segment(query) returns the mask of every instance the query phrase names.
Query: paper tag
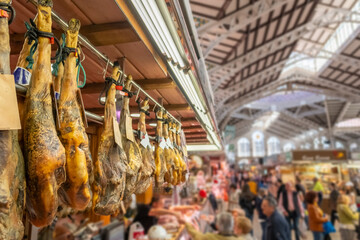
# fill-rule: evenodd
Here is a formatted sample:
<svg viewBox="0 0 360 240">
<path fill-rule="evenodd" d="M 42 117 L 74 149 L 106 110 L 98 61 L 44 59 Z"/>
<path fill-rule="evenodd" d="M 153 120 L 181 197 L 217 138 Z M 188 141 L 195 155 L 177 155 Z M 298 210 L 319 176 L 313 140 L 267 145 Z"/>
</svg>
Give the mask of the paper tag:
<svg viewBox="0 0 360 240">
<path fill-rule="evenodd" d="M 162 137 L 161 137 L 159 145 L 160 148 L 165 149 L 167 145 L 165 139 Z"/>
<path fill-rule="evenodd" d="M 127 139 L 133 142 L 135 142 L 134 133 L 133 134 L 132 123 L 132 119 L 127 113 L 126 115 L 126 135 Z"/>
<path fill-rule="evenodd" d="M 140 143 L 144 148 L 147 148 L 149 146 L 151 149 L 150 138 L 149 140 L 149 136 L 147 133 L 144 135 L 143 136 Z"/>
<path fill-rule="evenodd" d="M 15 86 L 14 76 L 10 75 L 0 74 L 0 112 L 2 113 L 0 119 L 0 130 L 8 130 L 21 129 L 21 125 L 20 120 L 16 93 Z"/>
<path fill-rule="evenodd" d="M 168 138 L 166 139 L 166 143 L 168 147 L 168 148 L 173 149 L 173 144 L 171 142 L 170 138 Z"/>
<path fill-rule="evenodd" d="M 16 67 L 16 69 L 14 71 L 14 77 L 15 83 L 23 85 L 28 85 L 30 82 L 31 77 L 31 73 L 26 69 L 21 67 Z"/>
<path fill-rule="evenodd" d="M 117 118 L 115 117 L 113 117 L 113 127 L 114 137 L 115 141 L 118 146 L 122 147 L 122 142 L 121 135 L 118 122 L 117 123 Z"/>
</svg>

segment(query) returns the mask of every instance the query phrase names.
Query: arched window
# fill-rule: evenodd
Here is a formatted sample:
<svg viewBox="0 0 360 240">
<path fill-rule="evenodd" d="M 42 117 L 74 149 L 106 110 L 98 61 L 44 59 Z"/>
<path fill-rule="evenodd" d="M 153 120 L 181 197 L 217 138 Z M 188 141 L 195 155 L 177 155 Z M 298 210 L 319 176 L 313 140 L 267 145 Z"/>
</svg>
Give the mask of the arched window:
<svg viewBox="0 0 360 240">
<path fill-rule="evenodd" d="M 350 150 L 351 152 L 356 151 L 358 147 L 357 143 L 351 143 L 350 146 Z"/>
<path fill-rule="evenodd" d="M 335 144 L 335 148 L 338 149 L 345 149 L 344 144 L 342 142 L 338 141 L 336 141 Z"/>
<path fill-rule="evenodd" d="M 321 142 L 323 147 L 323 149 L 329 149 L 330 147 L 329 141 L 326 136 L 322 136 L 321 138 Z"/>
<path fill-rule="evenodd" d="M 280 146 L 280 142 L 278 138 L 274 137 L 270 137 L 267 141 L 267 144 L 268 156 L 275 154 L 279 154 L 281 151 Z"/>
<path fill-rule="evenodd" d="M 255 131 L 254 133 L 253 131 L 252 138 L 253 156 L 254 157 L 264 157 L 265 155 L 264 137 L 264 134 L 260 131 Z"/>
<path fill-rule="evenodd" d="M 314 145 L 314 149 L 319 149 L 320 142 L 318 138 L 315 138 L 313 143 Z"/>
<path fill-rule="evenodd" d="M 250 152 L 250 141 L 246 138 L 242 137 L 244 138 L 240 138 L 237 143 L 238 153 L 238 157 L 250 157 L 251 153 Z"/>
<path fill-rule="evenodd" d="M 288 152 L 295 149 L 295 145 L 294 144 L 289 142 L 290 143 L 286 143 L 283 148 L 284 153 L 285 152 Z"/>
</svg>

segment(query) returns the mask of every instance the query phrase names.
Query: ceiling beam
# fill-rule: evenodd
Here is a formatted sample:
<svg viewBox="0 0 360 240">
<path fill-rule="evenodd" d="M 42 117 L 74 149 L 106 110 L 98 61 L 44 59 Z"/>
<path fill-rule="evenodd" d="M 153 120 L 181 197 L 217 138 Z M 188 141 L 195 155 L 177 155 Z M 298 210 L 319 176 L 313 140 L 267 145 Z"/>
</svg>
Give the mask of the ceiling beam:
<svg viewBox="0 0 360 240">
<path fill-rule="evenodd" d="M 348 86 L 340 83 L 316 76 L 310 73 L 303 70 L 294 69 L 293 71 L 290 71 L 280 79 L 273 82 L 267 85 L 261 87 L 255 91 L 247 94 L 241 97 L 242 101 L 240 101 L 237 99 L 224 105 L 224 102 L 236 95 L 239 91 L 236 86 L 224 96 L 225 100 L 223 100 L 219 103 L 216 104 L 217 108 L 217 113 L 219 122 L 223 121 L 226 116 L 230 116 L 229 113 L 236 111 L 240 107 L 252 101 L 259 99 L 263 97 L 267 94 L 272 94 L 275 88 L 289 82 L 299 81 L 307 83 L 314 83 L 323 87 L 330 88 L 336 90 L 338 93 L 348 97 L 350 99 L 359 100 L 360 90 Z M 266 90 L 270 90 L 270 92 L 266 92 Z"/>
<path fill-rule="evenodd" d="M 209 70 L 209 75 L 221 69 L 227 68 L 240 70 L 252 64 L 262 58 L 263 58 L 280 50 L 302 38 L 305 34 L 313 31 L 319 28 L 330 25 L 336 23 L 340 23 L 344 21 L 349 17 L 351 19 L 355 19 L 357 13 L 353 12 L 343 9 L 339 8 L 335 8 L 325 14 L 320 14 L 319 17 L 314 19 L 310 22 L 304 25 L 302 25 L 275 39 L 261 46 L 246 54 L 234 59 L 223 65 L 219 65 Z"/>
<path fill-rule="evenodd" d="M 143 90 L 165 89 L 172 89 L 176 88 L 176 85 L 172 79 L 142 79 L 138 80 L 134 81 L 141 86 Z M 82 94 L 97 94 L 101 92 L 104 87 L 104 82 L 102 83 L 92 83 L 86 84 L 84 88 L 81 89 Z"/>
<path fill-rule="evenodd" d="M 191 107 L 187 104 L 173 104 L 169 105 L 163 105 L 163 106 L 166 110 L 170 112 L 175 111 L 187 111 L 191 110 Z M 95 114 L 102 115 L 104 114 L 104 109 L 103 107 L 101 108 L 93 108 L 85 109 L 88 111 Z M 130 112 L 133 113 L 138 113 L 139 111 L 139 110 L 137 106 L 130 106 Z M 150 109 L 152 109 L 155 107 L 152 105 L 150 105 Z"/>
<path fill-rule="evenodd" d="M 140 39 L 133 29 L 128 21 L 122 22 L 116 22 L 110 23 L 98 24 L 83 26 L 80 29 L 80 33 L 86 37 L 93 45 L 98 46 L 114 45 L 118 44 L 134 42 L 140 41 Z"/>
<path fill-rule="evenodd" d="M 110 23 L 81 26 L 80 33 L 84 36 L 95 46 L 100 46 L 113 45 L 127 43 L 136 42 L 140 41 L 140 39 L 133 29 L 128 21 L 122 22 L 116 22 Z M 24 33 L 16 33 L 10 35 L 11 55 L 15 55 L 19 54 L 22 48 L 24 41 Z M 56 37 L 60 39 L 61 35 L 64 32 L 53 28 L 53 32 Z"/>
<path fill-rule="evenodd" d="M 201 38 L 207 38 L 211 39 L 211 44 L 203 51 L 205 57 L 209 55 L 213 48 L 217 45 L 223 40 L 233 33 L 238 31 L 250 24 L 260 17 L 269 13 L 285 4 L 293 4 L 294 0 L 287 1 L 283 0 L 273 1 L 261 0 L 244 8 L 243 8 L 213 24 L 201 29 L 202 30 L 198 32 Z M 215 32 L 215 39 L 212 38 Z"/>
<path fill-rule="evenodd" d="M 347 101 L 343 106 L 335 121 L 333 125 L 334 126 L 343 119 L 345 115 L 352 103 L 349 101 Z"/>
</svg>

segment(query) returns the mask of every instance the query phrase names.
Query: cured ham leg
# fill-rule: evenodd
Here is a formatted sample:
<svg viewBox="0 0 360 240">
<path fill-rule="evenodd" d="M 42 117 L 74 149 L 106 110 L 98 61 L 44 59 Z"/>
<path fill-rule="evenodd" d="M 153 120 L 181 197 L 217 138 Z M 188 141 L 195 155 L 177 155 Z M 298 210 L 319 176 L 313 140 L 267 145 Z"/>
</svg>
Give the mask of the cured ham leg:
<svg viewBox="0 0 360 240">
<path fill-rule="evenodd" d="M 150 142 L 147 134 L 145 120 L 146 116 L 146 112 L 149 108 L 149 99 L 147 98 L 141 103 L 140 112 L 140 117 L 138 125 L 138 129 L 139 135 L 138 144 L 141 150 L 142 160 L 143 165 L 140 179 L 138 181 L 135 193 L 140 194 L 146 191 L 150 185 L 152 181 L 152 177 L 154 173 L 155 169 L 154 157 Z"/>
<path fill-rule="evenodd" d="M 95 213 L 102 215 L 108 215 L 113 214 L 120 210 L 121 202 L 124 193 L 126 177 L 127 163 L 127 158 L 121 144 L 115 143 L 114 128 L 118 128 L 118 124 L 116 122 L 116 114 L 115 95 L 116 91 L 114 83 L 110 85 L 106 98 L 104 120 L 104 130 L 101 136 L 97 158 L 94 159 L 94 171 L 93 194 L 93 205 Z M 119 63 L 115 62 L 112 74 L 112 78 L 116 80 L 119 78 Z"/>
<path fill-rule="evenodd" d="M 77 91 L 78 91 L 76 78 L 77 76 L 76 68 L 77 52 L 71 52 L 66 59 L 64 66 L 64 76 L 62 82 L 61 91 L 58 108 L 60 125 L 60 140 L 65 148 L 66 156 L 66 180 L 62 185 L 59 191 L 62 201 L 69 206 L 77 210 L 84 210 L 87 206 L 91 198 L 91 194 L 89 182 L 89 174 L 92 170 L 91 159 L 91 155 L 89 149 L 88 137 L 82 120 L 80 106 L 77 100 Z M 78 34 L 80 27 L 80 22 L 76 19 L 71 19 L 69 23 L 69 28 L 66 34 L 66 47 L 76 50 L 78 38 Z"/>
<path fill-rule="evenodd" d="M 24 124 L 24 133 L 26 176 L 27 185 L 26 206 L 31 223 L 38 227 L 49 225 L 55 216 L 58 205 L 58 189 L 65 180 L 65 150 L 61 143 L 56 130 L 53 112 L 53 104 L 50 92 L 50 86 L 52 81 L 51 68 L 51 47 L 49 38 L 40 37 L 39 40 L 37 65 L 33 72 L 25 103 L 26 107 Z M 52 0 L 40 0 L 38 3 L 38 30 L 46 32 L 51 32 L 52 21 L 51 14 Z"/>
<path fill-rule="evenodd" d="M 179 175 L 180 173 L 180 183 L 181 183 L 185 182 L 185 178 L 187 171 L 186 163 L 185 162 L 184 155 L 181 149 L 181 145 L 180 128 L 180 124 L 177 124 L 176 127 L 176 140 L 177 146 L 179 150 L 180 168 Z"/>
<path fill-rule="evenodd" d="M 169 134 L 169 126 L 168 117 L 166 113 L 164 113 L 163 117 L 164 121 L 163 128 L 163 133 L 164 139 L 166 142 L 166 146 L 164 150 L 164 154 L 167 172 L 165 174 L 165 181 L 171 184 L 172 183 L 174 182 L 174 178 L 173 174 L 175 165 L 174 162 L 174 158 L 175 158 L 173 149 L 172 144 L 170 141 Z"/>
<path fill-rule="evenodd" d="M 127 156 L 127 162 L 129 167 L 128 168 L 126 176 L 126 185 L 125 189 L 124 198 L 130 198 L 131 196 L 136 190 L 138 179 L 141 179 L 142 157 L 140 149 L 135 140 L 133 135 L 132 122 L 130 115 L 129 105 L 130 97 L 125 97 L 123 105 L 123 108 L 121 112 L 120 121 L 120 130 L 122 134 L 122 140 L 123 148 Z M 131 91 L 132 76 L 129 75 L 126 80 L 124 86 L 126 90 Z"/>
<path fill-rule="evenodd" d="M 18 130 L 0 130 L 0 212 L 0 239 L 12 239 L 17 240 L 23 238 L 24 227 L 22 221 L 24 207 L 25 187 L 25 172 L 24 163 L 18 140 Z M 0 18 L 0 74 L 10 74 L 10 62 L 9 58 L 10 52 L 8 18 Z M 0 0 L 0 3 L 4 3 L 9 4 L 11 0 Z"/>
<path fill-rule="evenodd" d="M 164 155 L 164 149 L 166 145 L 165 140 L 164 140 L 162 135 L 163 127 L 163 110 L 159 109 L 156 113 L 157 120 L 156 135 L 157 140 L 155 146 L 155 164 L 156 168 L 155 173 L 155 181 L 157 185 L 157 186 L 161 186 L 164 182 L 164 177 L 166 172 L 167 172 L 165 160 Z"/>
<path fill-rule="evenodd" d="M 176 124 L 172 122 L 170 122 L 170 140 L 173 144 L 174 150 L 174 169 L 173 173 L 174 177 L 173 181 L 173 185 L 177 185 L 180 183 L 181 177 L 181 158 L 178 148 L 177 150 L 176 137 Z"/>
</svg>

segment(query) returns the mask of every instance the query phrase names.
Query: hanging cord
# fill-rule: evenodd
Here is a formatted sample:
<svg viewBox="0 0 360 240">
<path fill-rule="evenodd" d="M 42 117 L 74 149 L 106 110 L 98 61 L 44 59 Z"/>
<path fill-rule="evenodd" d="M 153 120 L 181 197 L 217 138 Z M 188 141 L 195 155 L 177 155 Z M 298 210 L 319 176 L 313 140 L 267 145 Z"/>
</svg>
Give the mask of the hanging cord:
<svg viewBox="0 0 360 240">
<path fill-rule="evenodd" d="M 52 32 L 45 32 L 38 30 L 37 26 L 36 25 L 32 19 L 30 19 L 30 24 L 26 22 L 25 23 L 26 29 L 27 27 L 27 31 L 25 34 L 25 39 L 27 36 L 28 40 L 28 44 L 31 45 L 32 42 L 35 41 L 31 48 L 30 47 L 30 52 L 28 57 L 26 57 L 27 62 L 28 60 L 28 64 L 27 69 L 32 69 L 34 62 L 33 56 L 37 48 L 38 44 L 38 38 L 41 37 L 49 38 L 51 44 L 54 44 L 54 41 L 58 46 L 58 51 L 56 52 L 56 56 L 51 58 L 51 60 L 54 60 L 58 58 L 61 53 L 62 55 L 62 47 L 59 41 L 54 35 Z"/>
<path fill-rule="evenodd" d="M 139 112 L 142 112 L 146 114 L 144 115 L 150 116 L 150 112 L 148 110 L 149 107 L 147 105 L 147 110 L 145 107 L 144 110 L 141 106 L 141 101 L 139 97 L 136 101 L 137 105 L 138 103 Z"/>
<path fill-rule="evenodd" d="M 58 76 L 58 66 L 62 61 L 63 63 L 63 52 L 62 54 L 58 54 L 58 51 L 61 49 L 57 49 L 56 56 L 59 56 L 56 59 L 55 63 L 51 66 L 53 66 L 53 70 L 52 73 L 54 76 Z M 64 32 L 61 36 L 62 40 L 62 45 L 61 43 L 62 50 L 65 46 L 65 36 Z"/>
<path fill-rule="evenodd" d="M 86 74 L 85 70 L 82 65 L 79 57 L 77 60 L 77 63 L 76 63 L 79 67 L 78 66 L 77 77 L 77 87 L 79 88 L 83 88 L 86 84 Z M 83 83 L 81 84 L 79 84 L 79 79 L 80 71 L 80 67 L 82 71 L 84 76 Z"/>
<path fill-rule="evenodd" d="M 0 17 L 3 18 L 8 18 L 8 25 L 10 25 L 13 21 L 15 19 L 16 13 L 15 9 L 13 8 L 11 4 L 4 3 L 0 3 Z M 11 16 L 9 17 L 9 12 Z"/>
<path fill-rule="evenodd" d="M 111 77 L 106 77 L 105 80 L 105 85 L 99 96 L 98 100 L 99 104 L 104 106 L 106 104 L 102 102 L 101 99 L 105 92 L 105 96 L 107 99 L 107 95 L 109 90 L 113 83 L 114 84 L 117 86 L 118 86 L 118 81 L 114 79 Z"/>
</svg>

